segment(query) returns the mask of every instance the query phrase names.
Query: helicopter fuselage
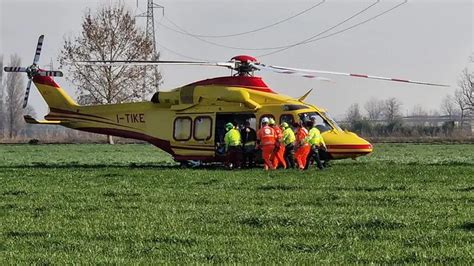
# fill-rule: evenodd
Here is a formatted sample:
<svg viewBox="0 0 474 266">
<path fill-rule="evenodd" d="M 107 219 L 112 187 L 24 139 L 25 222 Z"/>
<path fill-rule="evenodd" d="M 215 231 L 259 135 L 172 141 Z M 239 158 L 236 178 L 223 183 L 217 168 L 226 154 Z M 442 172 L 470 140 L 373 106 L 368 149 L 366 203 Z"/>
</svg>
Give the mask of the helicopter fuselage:
<svg viewBox="0 0 474 266">
<path fill-rule="evenodd" d="M 150 101 L 143 102 L 86 106 L 80 106 L 74 103 L 50 77 L 34 77 L 34 82 L 50 107 L 50 111 L 43 122 L 35 121 L 44 124 L 58 124 L 72 129 L 147 141 L 168 153 L 177 161 L 199 160 L 205 162 L 219 162 L 225 160 L 220 148 L 225 133 L 224 125 L 230 121 L 239 126 L 248 120 L 257 131 L 262 117 L 271 117 L 280 123 L 285 122 L 289 123 L 301 121 L 316 115 L 316 121 L 326 143 L 330 159 L 353 158 L 372 153 L 372 144 L 353 133 L 343 130 L 320 108 L 291 97 L 275 93 L 259 77 L 243 76 L 233 76 L 203 80 L 166 92 L 157 92 Z M 65 103 L 60 97 L 68 97 Z"/>
</svg>

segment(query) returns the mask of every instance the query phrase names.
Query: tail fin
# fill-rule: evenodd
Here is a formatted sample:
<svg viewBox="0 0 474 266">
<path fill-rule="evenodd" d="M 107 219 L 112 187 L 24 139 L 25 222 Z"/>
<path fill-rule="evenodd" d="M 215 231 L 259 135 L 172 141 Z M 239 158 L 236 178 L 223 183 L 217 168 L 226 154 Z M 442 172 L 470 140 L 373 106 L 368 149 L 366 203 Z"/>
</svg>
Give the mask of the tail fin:
<svg viewBox="0 0 474 266">
<path fill-rule="evenodd" d="M 38 76 L 33 77 L 33 81 L 44 99 L 49 107 L 58 109 L 69 110 L 73 109 L 79 105 L 49 76 Z"/>
</svg>

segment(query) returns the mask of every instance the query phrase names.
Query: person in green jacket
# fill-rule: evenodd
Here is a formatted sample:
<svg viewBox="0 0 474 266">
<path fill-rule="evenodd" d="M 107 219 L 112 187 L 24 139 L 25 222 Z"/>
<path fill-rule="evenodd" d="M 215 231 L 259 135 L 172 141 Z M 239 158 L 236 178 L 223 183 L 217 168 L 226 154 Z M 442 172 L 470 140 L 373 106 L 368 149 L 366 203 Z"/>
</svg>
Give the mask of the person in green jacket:
<svg viewBox="0 0 474 266">
<path fill-rule="evenodd" d="M 311 145 L 311 149 L 307 159 L 305 169 L 308 169 L 311 159 L 313 159 L 316 163 L 318 168 L 322 170 L 323 169 L 323 165 L 320 158 L 319 154 L 319 150 L 326 150 L 326 145 L 322 136 L 319 130 L 313 121 L 309 122 L 309 127 L 308 129 L 309 131 L 307 139 L 309 144 Z"/>
<path fill-rule="evenodd" d="M 224 126 L 227 132 L 224 137 L 225 148 L 226 154 L 226 164 L 229 169 L 238 168 L 240 167 L 241 145 L 241 137 L 240 133 L 233 124 L 229 122 Z"/>
<path fill-rule="evenodd" d="M 285 122 L 284 121 L 281 125 L 282 130 L 283 128 L 283 133 L 282 142 L 285 147 L 284 158 L 286 162 L 287 168 L 295 168 L 295 162 L 294 155 L 295 151 L 294 150 L 295 134 L 292 128 Z"/>
</svg>

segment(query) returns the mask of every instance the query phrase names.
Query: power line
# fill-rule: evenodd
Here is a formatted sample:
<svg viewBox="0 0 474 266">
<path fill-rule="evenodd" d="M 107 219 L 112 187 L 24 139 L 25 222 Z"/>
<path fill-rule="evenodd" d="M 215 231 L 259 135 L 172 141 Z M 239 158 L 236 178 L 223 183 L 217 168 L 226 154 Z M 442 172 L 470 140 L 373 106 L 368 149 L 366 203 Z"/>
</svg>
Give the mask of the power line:
<svg viewBox="0 0 474 266">
<path fill-rule="evenodd" d="M 182 54 L 161 44 L 162 43 L 158 43 L 156 44 L 165 50 L 175 55 L 188 59 L 192 60 L 205 61 L 213 61 L 211 60 L 203 59 L 189 56 Z"/>
<path fill-rule="evenodd" d="M 306 9 L 291 16 L 281 20 L 262 27 L 247 31 L 232 34 L 216 35 L 207 35 L 195 34 L 191 33 L 183 28 L 179 26 L 168 18 L 164 18 L 167 20 L 177 28 L 180 30 L 170 29 L 177 32 L 195 37 L 210 38 L 221 38 L 239 36 L 264 30 L 275 26 L 281 24 L 290 20 L 306 13 L 312 10 L 325 3 L 326 1 L 327 0 L 322 0 L 322 1 Z"/>
<path fill-rule="evenodd" d="M 277 50 L 271 52 L 259 55 L 256 57 L 263 57 L 278 53 L 292 48 L 301 45 L 318 41 L 337 35 L 350 30 L 374 20 L 394 10 L 407 3 L 408 0 L 396 5 L 395 6 L 384 11 L 363 21 L 324 36 L 320 36 L 322 35 L 366 12 L 380 2 L 380 0 L 378 0 L 373 3 L 360 11 L 329 28 L 310 37 L 298 42 L 288 45 L 260 48 L 252 48 L 234 47 L 222 45 L 216 43 L 210 42 L 211 44 L 226 48 L 246 50 Z M 189 59 L 198 60 L 203 60 L 200 59 L 184 55 L 170 49 L 160 44 L 157 44 L 166 50 L 176 55 Z M 160 20 L 160 25 L 169 28 L 164 23 L 163 25 Z M 190 37 L 198 38 L 194 36 Z M 181 33 L 187 35 L 189 34 Z M 206 42 L 208 40 L 203 40 Z"/>
<path fill-rule="evenodd" d="M 168 29 L 191 37 L 197 39 L 201 41 L 218 47 L 232 49 L 240 50 L 255 51 L 259 51 L 272 50 L 283 49 L 292 46 L 299 45 L 300 42 L 295 43 L 287 45 L 278 46 L 270 47 L 255 48 L 239 47 L 225 45 L 211 41 L 198 37 L 180 31 L 176 31 L 176 30 L 164 24 L 160 23 L 160 25 Z M 304 40 L 301 42 L 306 42 L 319 36 L 343 24 L 364 13 L 374 6 L 380 3 L 380 0 L 378 0 L 373 3 L 367 7 L 339 23 L 323 31 Z M 165 18 L 176 27 L 179 28 L 179 26 L 165 17 Z M 181 30 L 185 30 L 181 28 Z"/>
<path fill-rule="evenodd" d="M 258 57 L 263 57 L 281 52 L 292 48 L 301 45 L 314 42 L 331 37 L 338 34 L 342 33 L 357 27 L 374 20 L 381 16 L 382 16 L 394 10 L 407 3 L 408 1 L 409 0 L 405 0 L 405 1 L 372 17 L 363 21 L 346 28 L 343 29 L 319 38 L 315 38 L 317 37 L 323 34 L 323 33 L 318 34 L 313 36 L 312 37 L 302 41 L 286 47 L 282 48 L 281 49 L 257 56 Z"/>
</svg>

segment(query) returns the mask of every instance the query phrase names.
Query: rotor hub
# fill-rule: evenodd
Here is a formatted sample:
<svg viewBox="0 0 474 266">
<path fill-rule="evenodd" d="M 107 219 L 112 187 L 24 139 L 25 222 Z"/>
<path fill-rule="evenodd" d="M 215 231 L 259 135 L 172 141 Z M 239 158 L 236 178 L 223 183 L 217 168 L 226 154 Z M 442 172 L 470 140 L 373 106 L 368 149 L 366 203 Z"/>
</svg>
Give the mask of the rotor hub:
<svg viewBox="0 0 474 266">
<path fill-rule="evenodd" d="M 28 76 L 29 79 L 31 79 L 35 76 L 38 75 L 39 68 L 38 65 L 34 64 L 33 64 L 28 67 L 27 66 L 26 72 Z"/>
<path fill-rule="evenodd" d="M 235 70 L 237 71 L 236 76 L 253 76 L 253 72 L 257 69 L 251 64 L 254 63 L 258 63 L 257 59 L 251 56 L 245 55 L 237 55 L 239 56 L 235 56 L 230 60 L 236 62 L 236 65 Z"/>
</svg>

